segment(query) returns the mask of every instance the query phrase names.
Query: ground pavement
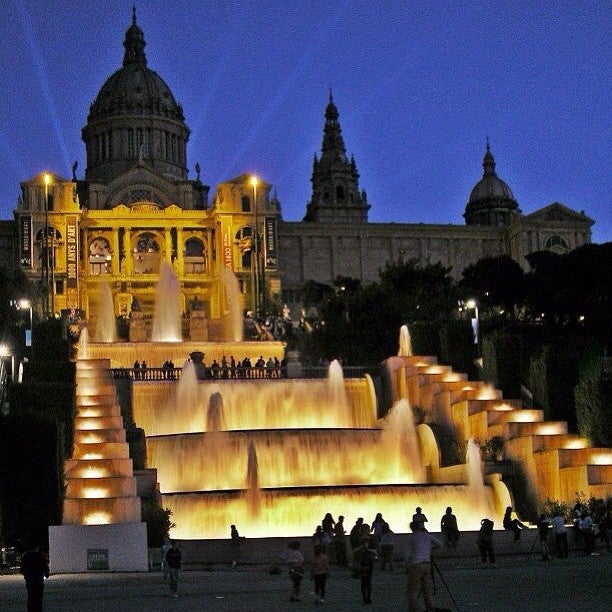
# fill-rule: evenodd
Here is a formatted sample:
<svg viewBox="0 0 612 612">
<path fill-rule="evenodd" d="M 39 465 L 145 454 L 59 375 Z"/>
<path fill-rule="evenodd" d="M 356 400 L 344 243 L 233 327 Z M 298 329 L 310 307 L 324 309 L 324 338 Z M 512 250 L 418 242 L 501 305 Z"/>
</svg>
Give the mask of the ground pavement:
<svg viewBox="0 0 612 612">
<path fill-rule="evenodd" d="M 382 572 L 376 567 L 373 582 L 373 605 L 364 606 L 361 602 L 359 580 L 351 578 L 350 573 L 334 566 L 330 573 L 325 604 L 315 608 L 311 581 L 306 577 L 303 583 L 301 603 L 289 603 L 290 583 L 286 570 L 279 575 L 270 575 L 268 566 L 240 566 L 235 569 L 224 566 L 212 566 L 208 569 L 188 570 L 181 573 L 178 599 L 171 597 L 167 586 L 159 572 L 143 573 L 111 573 L 53 575 L 46 583 L 44 612 L 140 612 L 144 610 L 189 612 L 194 611 L 240 611 L 267 612 L 312 609 L 325 609 L 338 612 L 360 610 L 407 610 L 404 587 L 405 575 L 402 567 L 396 567 L 394 573 Z M 612 608 L 612 554 L 603 553 L 596 557 L 572 556 L 566 560 L 539 561 L 539 555 L 517 555 L 498 558 L 498 568 L 483 566 L 477 558 L 442 558 L 437 563 L 446 584 L 436 575 L 436 606 L 466 612 L 610 612 Z M 0 612 L 25 611 L 26 592 L 23 579 L 18 573 L 0 575 Z M 456 608 L 450 596 L 449 590 L 456 603 Z"/>
</svg>

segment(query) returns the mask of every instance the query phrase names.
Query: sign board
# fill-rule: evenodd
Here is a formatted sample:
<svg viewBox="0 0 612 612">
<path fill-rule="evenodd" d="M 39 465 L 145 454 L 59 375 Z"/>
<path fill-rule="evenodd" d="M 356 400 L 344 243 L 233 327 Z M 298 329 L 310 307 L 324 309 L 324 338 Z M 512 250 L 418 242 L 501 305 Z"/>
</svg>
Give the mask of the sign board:
<svg viewBox="0 0 612 612">
<path fill-rule="evenodd" d="M 109 570 L 109 549 L 87 549 L 87 570 Z"/>
</svg>

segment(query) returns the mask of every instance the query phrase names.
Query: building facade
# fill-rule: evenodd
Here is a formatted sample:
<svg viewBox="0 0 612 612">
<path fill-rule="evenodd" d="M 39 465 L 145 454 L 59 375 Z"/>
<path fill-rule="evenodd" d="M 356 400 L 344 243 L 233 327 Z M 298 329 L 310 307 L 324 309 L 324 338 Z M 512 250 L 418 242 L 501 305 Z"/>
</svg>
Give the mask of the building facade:
<svg viewBox="0 0 612 612">
<path fill-rule="evenodd" d="M 356 160 L 347 158 L 338 110 L 331 95 L 326 108 L 321 155 L 313 158 L 312 193 L 303 222 L 283 222 L 279 203 L 270 184 L 244 174 L 218 185 L 210 198 L 210 187 L 201 182 L 199 165 L 195 164 L 196 178 L 189 180 L 186 149 L 190 133 L 181 107 L 163 79 L 147 65 L 144 34 L 137 25 L 135 12 L 125 36 L 123 65 L 105 81 L 91 107 L 82 133 L 87 161 L 84 179 L 78 179 L 76 162 L 70 179 L 56 175 L 38 175 L 22 183 L 13 223 L 0 224 L 0 257 L 17 265 L 47 290 L 42 309 L 49 314 L 78 308 L 91 320 L 96 318 L 105 284 L 110 287 L 115 315 L 129 317 L 134 309 L 150 315 L 154 307 L 156 287 L 163 262 L 172 267 L 178 280 L 185 314 L 197 308 L 211 319 L 220 319 L 227 313 L 226 269 L 236 276 L 241 308 L 262 314 L 268 310 L 268 301 L 275 295 L 293 310 L 300 307 L 300 288 L 308 279 L 330 284 L 339 275 L 373 283 L 386 262 L 415 259 L 422 264 L 441 262 L 459 279 L 463 269 L 483 257 L 507 254 L 525 266 L 525 255 L 545 248 L 564 253 L 590 241 L 593 220 L 556 202 L 529 215 L 522 215 L 508 185 L 498 177 L 488 142 L 483 162 L 483 176 L 473 189 L 465 209 L 465 225 L 433 225 L 401 223 L 369 223 L 367 193 L 360 188 Z"/>
</svg>

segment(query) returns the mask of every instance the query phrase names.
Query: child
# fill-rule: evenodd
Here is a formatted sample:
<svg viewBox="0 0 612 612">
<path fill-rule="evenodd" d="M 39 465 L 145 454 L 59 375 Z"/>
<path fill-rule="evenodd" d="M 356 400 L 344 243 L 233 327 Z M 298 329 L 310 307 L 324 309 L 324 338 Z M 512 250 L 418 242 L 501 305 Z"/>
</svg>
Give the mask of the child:
<svg viewBox="0 0 612 612">
<path fill-rule="evenodd" d="M 314 550 L 314 558 L 312 564 L 312 577 L 314 581 L 315 599 L 315 604 L 320 604 L 324 603 L 325 596 L 326 582 L 329 568 L 329 564 L 325 546 L 321 544 L 316 544 Z"/>
</svg>

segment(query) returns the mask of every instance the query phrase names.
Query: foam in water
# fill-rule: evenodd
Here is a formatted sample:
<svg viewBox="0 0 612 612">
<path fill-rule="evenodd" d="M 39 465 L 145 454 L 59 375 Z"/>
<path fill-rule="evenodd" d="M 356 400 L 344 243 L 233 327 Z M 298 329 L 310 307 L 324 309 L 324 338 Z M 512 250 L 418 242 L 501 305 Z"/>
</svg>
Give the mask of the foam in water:
<svg viewBox="0 0 612 612">
<path fill-rule="evenodd" d="M 160 269 L 160 277 L 156 289 L 156 296 L 152 335 L 152 340 L 158 342 L 178 342 L 182 340 L 181 323 L 182 309 L 180 287 L 177 277 L 170 263 L 164 260 L 161 264 Z"/>
</svg>

